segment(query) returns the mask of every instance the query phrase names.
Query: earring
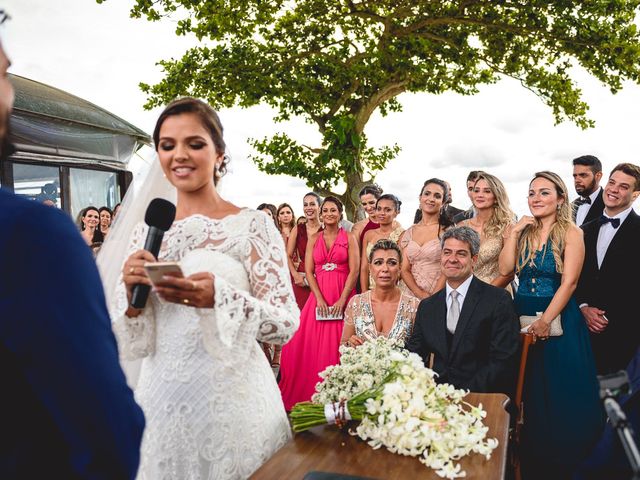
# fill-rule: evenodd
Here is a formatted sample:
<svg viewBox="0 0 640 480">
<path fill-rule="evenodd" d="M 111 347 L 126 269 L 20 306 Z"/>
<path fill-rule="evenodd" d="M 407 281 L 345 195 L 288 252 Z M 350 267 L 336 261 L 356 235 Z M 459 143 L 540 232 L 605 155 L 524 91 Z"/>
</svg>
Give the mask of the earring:
<svg viewBox="0 0 640 480">
<path fill-rule="evenodd" d="M 558 212 L 559 211 L 561 207 L 561 204 L 558 204 L 557 207 Z"/>
</svg>

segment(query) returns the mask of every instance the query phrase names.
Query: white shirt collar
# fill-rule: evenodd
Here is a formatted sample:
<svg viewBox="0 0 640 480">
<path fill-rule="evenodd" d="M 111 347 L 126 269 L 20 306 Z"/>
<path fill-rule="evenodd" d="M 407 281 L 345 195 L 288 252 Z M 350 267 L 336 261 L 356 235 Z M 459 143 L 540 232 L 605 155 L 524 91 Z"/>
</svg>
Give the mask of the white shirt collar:
<svg viewBox="0 0 640 480">
<path fill-rule="evenodd" d="M 620 224 L 622 224 L 630 213 L 633 208 L 632 204 L 629 208 L 612 217 L 610 217 L 606 212 L 606 208 L 603 212 L 603 216 L 604 215 L 610 218 L 619 218 L 620 220 Z"/>
<path fill-rule="evenodd" d="M 594 203 L 600 193 L 602 189 L 601 188 L 597 188 L 589 197 L 591 201 L 591 206 Z"/>
<path fill-rule="evenodd" d="M 469 287 L 473 278 L 473 274 L 471 274 L 459 287 L 455 289 L 459 294 L 460 295 L 464 298 L 466 297 Z M 447 281 L 446 286 L 446 298 L 449 298 L 450 294 L 453 289 L 449 284 Z"/>
</svg>

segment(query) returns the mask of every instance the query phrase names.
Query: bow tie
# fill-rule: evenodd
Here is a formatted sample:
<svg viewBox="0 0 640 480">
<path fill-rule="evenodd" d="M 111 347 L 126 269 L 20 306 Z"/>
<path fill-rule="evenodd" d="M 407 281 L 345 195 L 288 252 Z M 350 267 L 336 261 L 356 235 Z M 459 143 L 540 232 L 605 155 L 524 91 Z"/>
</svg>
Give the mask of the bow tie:
<svg viewBox="0 0 640 480">
<path fill-rule="evenodd" d="M 580 206 L 584 204 L 592 204 L 591 199 L 590 197 L 582 198 L 584 197 L 580 197 L 574 201 L 577 206 Z"/>
<path fill-rule="evenodd" d="M 603 214 L 600 218 L 600 225 L 603 225 L 607 223 L 611 223 L 611 226 L 615 229 L 617 229 L 620 225 L 620 219 L 618 218 L 610 218 L 604 215 Z"/>
</svg>

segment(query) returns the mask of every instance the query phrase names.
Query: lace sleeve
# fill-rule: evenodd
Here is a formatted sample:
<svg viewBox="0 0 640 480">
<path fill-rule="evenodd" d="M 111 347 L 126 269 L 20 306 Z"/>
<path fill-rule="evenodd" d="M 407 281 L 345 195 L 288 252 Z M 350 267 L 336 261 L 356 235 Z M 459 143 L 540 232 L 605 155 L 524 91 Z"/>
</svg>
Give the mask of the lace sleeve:
<svg viewBox="0 0 640 480">
<path fill-rule="evenodd" d="M 113 324 L 113 329 L 118 342 L 121 360 L 133 360 L 153 354 L 155 347 L 155 320 L 152 303 L 150 299 L 141 314 L 133 318 L 128 317 L 125 313 L 128 307 L 126 288 L 120 275 L 113 298 L 109 308 Z M 125 260 L 133 252 L 143 248 L 143 240 L 146 235 L 146 226 L 142 223 L 135 226 Z"/>
<path fill-rule="evenodd" d="M 354 295 L 349 301 L 346 308 L 345 307 L 344 320 L 345 324 L 352 326 L 355 326 L 355 321 L 356 313 L 358 309 L 360 302 L 360 295 Z"/>
<path fill-rule="evenodd" d="M 246 291 L 238 288 L 228 282 L 219 275 L 215 275 L 214 309 L 199 309 L 205 346 L 209 353 L 218 357 L 216 345 L 220 344 L 211 336 L 217 334 L 224 347 L 249 351 L 249 346 L 244 343 L 259 341 L 274 344 L 284 344 L 292 337 L 298 327 L 300 313 L 293 295 L 286 254 L 281 236 L 269 218 L 262 214 L 255 214 L 250 220 L 243 261 L 249 280 L 250 290 Z"/>
</svg>

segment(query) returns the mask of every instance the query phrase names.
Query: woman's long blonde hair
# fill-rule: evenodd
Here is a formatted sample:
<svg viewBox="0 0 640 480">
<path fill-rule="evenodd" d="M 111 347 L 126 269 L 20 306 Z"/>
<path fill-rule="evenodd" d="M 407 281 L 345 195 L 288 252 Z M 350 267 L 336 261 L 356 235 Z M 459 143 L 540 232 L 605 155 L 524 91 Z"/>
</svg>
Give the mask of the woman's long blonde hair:
<svg viewBox="0 0 640 480">
<path fill-rule="evenodd" d="M 502 237 L 504 231 L 507 226 L 513 223 L 515 215 L 510 206 L 510 202 L 505 188 L 502 182 L 496 177 L 483 171 L 477 178 L 474 184 L 474 189 L 480 179 L 486 181 L 495 199 L 494 210 L 488 222 L 484 225 L 482 233 L 486 238 L 495 237 Z"/>
<path fill-rule="evenodd" d="M 556 265 L 556 270 L 559 274 L 563 272 L 563 257 L 566 234 L 572 223 L 572 215 L 571 206 L 568 200 L 567 188 L 560 176 L 555 173 L 548 171 L 543 171 L 536 173 L 530 184 L 537 178 L 543 178 L 554 184 L 557 194 L 563 201 L 558 208 L 556 221 L 549 232 L 549 239 L 551 243 L 552 251 Z M 525 228 L 520 238 L 518 247 L 519 255 L 519 260 L 517 266 L 517 273 L 529 262 L 534 261 L 542 223 L 536 219 L 535 223 Z"/>
</svg>

